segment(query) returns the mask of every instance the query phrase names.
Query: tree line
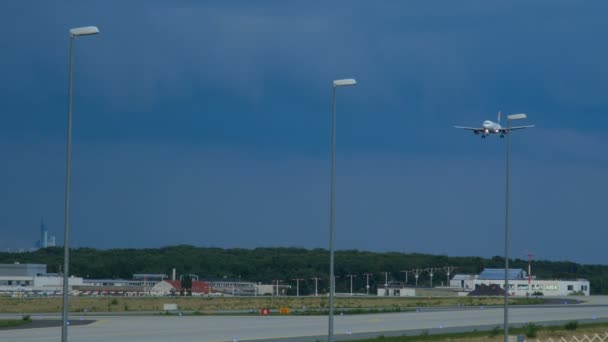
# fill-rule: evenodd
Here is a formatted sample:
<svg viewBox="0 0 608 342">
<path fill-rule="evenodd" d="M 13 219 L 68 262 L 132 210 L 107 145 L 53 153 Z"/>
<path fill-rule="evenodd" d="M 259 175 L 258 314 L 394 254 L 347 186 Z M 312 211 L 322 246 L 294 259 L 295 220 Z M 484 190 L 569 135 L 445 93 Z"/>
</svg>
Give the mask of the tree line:
<svg viewBox="0 0 608 342">
<path fill-rule="evenodd" d="M 71 250 L 70 275 L 93 279 L 131 279 L 133 274 L 140 273 L 165 274 L 170 276 L 174 267 L 178 275 L 196 274 L 202 279 L 224 279 L 248 281 L 270 284 L 277 280 L 284 285 L 292 285 L 288 293 L 296 295 L 295 279 L 301 279 L 299 286 L 301 295 L 314 293 L 315 278 L 320 278 L 318 282 L 319 293 L 326 293 L 328 288 L 329 251 L 322 249 L 285 248 L 281 247 L 271 248 L 239 249 L 205 248 L 186 245 L 179 245 L 152 249 L 113 249 L 101 250 L 90 248 L 76 248 Z M 415 253 L 386 252 L 382 253 L 356 250 L 341 250 L 335 252 L 336 292 L 350 292 L 350 275 L 357 275 L 353 280 L 353 292 L 365 293 L 366 279 L 365 273 L 370 273 L 370 290 L 373 294 L 377 287 L 385 285 L 385 271 L 390 281 L 404 282 L 407 274 L 409 285 L 414 286 L 414 275 L 403 271 L 434 268 L 433 286 L 447 285 L 447 275 L 444 268 L 448 266 L 456 268 L 450 273 L 477 274 L 485 268 L 504 268 L 504 258 L 497 256 L 491 258 L 471 257 L 453 257 Z M 585 265 L 572 262 L 539 260 L 532 262 L 532 274 L 539 279 L 574 279 L 583 278 L 591 281 L 591 294 L 608 294 L 608 265 Z M 49 273 L 60 273 L 63 262 L 63 249 L 59 247 L 49 247 L 32 252 L 20 253 L 0 253 L 0 263 L 46 263 Z M 528 261 L 521 259 L 510 260 L 510 268 L 528 269 Z M 431 281 L 427 271 L 419 274 L 418 286 L 429 286 Z"/>
</svg>

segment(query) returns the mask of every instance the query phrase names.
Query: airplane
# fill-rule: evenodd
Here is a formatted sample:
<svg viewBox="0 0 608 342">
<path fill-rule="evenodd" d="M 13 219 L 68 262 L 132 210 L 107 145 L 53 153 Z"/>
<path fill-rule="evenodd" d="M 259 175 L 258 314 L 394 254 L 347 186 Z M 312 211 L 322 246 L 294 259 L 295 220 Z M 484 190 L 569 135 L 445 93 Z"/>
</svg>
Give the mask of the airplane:
<svg viewBox="0 0 608 342">
<path fill-rule="evenodd" d="M 498 111 L 497 122 L 495 122 L 488 120 L 483 121 L 482 127 L 473 127 L 453 126 L 456 128 L 470 130 L 476 135 L 481 134 L 481 138 L 485 139 L 487 135 L 494 134 L 500 134 L 500 138 L 504 138 L 504 135 L 508 133 L 512 130 L 516 130 L 534 127 L 534 125 L 517 126 L 508 128 L 505 128 L 500 125 L 501 111 Z"/>
</svg>

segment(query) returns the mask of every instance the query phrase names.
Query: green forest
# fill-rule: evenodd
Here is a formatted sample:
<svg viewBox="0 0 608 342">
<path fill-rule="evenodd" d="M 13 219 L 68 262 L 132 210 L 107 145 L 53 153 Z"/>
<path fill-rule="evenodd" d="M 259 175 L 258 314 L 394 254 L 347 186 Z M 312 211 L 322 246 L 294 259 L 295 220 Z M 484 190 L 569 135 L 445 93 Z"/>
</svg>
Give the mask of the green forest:
<svg viewBox="0 0 608 342">
<path fill-rule="evenodd" d="M 268 284 L 275 280 L 281 280 L 281 284 L 291 285 L 290 294 L 295 294 L 295 279 L 300 278 L 300 295 L 314 293 L 314 276 L 319 278 L 319 293 L 327 292 L 329 267 L 329 252 L 324 249 L 280 248 L 232 249 L 194 247 L 189 245 L 181 245 L 152 249 L 115 249 L 101 250 L 89 248 L 71 249 L 70 275 L 93 279 L 131 279 L 134 273 L 149 273 L 170 275 L 174 267 L 178 275 L 196 274 L 202 279 L 237 279 Z M 497 256 L 489 259 L 477 257 L 453 257 L 415 253 L 411 254 L 392 252 L 383 253 L 354 250 L 339 250 L 335 255 L 336 292 L 350 292 L 350 279 L 347 275 L 358 275 L 353 280 L 353 291 L 365 293 L 366 280 L 365 273 L 371 273 L 370 280 L 371 291 L 375 292 L 376 286 L 384 284 L 386 271 L 389 281 L 405 281 L 406 273 L 401 271 L 415 269 L 440 268 L 434 273 L 433 286 L 440 286 L 448 281 L 444 267 L 455 267 L 451 275 L 458 273 L 477 274 L 485 268 L 504 268 L 504 258 Z M 532 260 L 532 274 L 539 279 L 571 279 L 584 278 L 591 281 L 591 294 L 608 294 L 608 265 L 583 265 L 572 262 Z M 50 247 L 27 253 L 0 253 L 0 263 L 39 263 L 47 265 L 49 273 L 60 273 L 63 262 L 63 249 L 59 247 Z M 516 259 L 510 261 L 510 268 L 528 269 L 528 260 Z M 418 286 L 430 286 L 429 273 L 423 272 L 419 277 Z M 414 286 L 414 275 L 408 273 L 408 284 Z"/>
</svg>

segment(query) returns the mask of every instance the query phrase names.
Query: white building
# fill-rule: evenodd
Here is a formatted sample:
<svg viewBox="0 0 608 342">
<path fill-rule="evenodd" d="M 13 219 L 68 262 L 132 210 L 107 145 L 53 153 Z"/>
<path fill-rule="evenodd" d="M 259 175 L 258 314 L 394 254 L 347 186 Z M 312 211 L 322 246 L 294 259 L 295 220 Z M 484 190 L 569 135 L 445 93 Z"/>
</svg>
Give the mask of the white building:
<svg viewBox="0 0 608 342">
<path fill-rule="evenodd" d="M 399 285 L 400 286 L 394 286 L 393 284 L 389 284 L 389 286 L 385 287 L 378 287 L 377 292 L 377 296 L 385 296 L 412 297 L 416 296 L 416 289 L 412 287 L 407 287 Z"/>
<path fill-rule="evenodd" d="M 578 293 L 588 296 L 590 295 L 590 284 L 588 280 L 584 279 L 560 280 L 540 280 L 535 277 L 527 277 L 526 272 L 521 269 L 509 269 L 508 277 L 509 281 L 509 294 L 512 296 L 529 296 L 533 295 L 556 296 L 566 296 L 571 294 Z M 486 269 L 478 275 L 464 274 L 456 274 L 450 281 L 450 287 L 459 288 L 470 291 L 483 284 L 488 286 L 492 284 L 498 285 L 504 289 L 504 280 L 505 276 L 504 269 Z"/>
<path fill-rule="evenodd" d="M 46 274 L 46 265 L 40 264 L 23 264 L 15 263 L 13 264 L 0 264 L 0 294 L 11 295 L 17 294 L 21 295 L 26 294 L 46 294 L 50 295 L 62 292 L 63 286 L 63 277 L 55 274 Z M 78 286 L 83 284 L 83 279 L 79 277 L 71 277 L 67 280 L 70 291 L 73 286 Z"/>
</svg>

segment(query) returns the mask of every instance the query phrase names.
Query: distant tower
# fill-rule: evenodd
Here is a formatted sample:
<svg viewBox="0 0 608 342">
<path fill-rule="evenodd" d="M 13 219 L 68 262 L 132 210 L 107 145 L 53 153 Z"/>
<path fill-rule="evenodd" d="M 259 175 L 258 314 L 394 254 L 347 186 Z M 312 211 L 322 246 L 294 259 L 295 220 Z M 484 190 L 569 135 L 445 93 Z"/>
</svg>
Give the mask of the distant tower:
<svg viewBox="0 0 608 342">
<path fill-rule="evenodd" d="M 531 270 L 532 258 L 534 255 L 534 254 L 528 251 L 526 251 L 525 254 L 528 258 L 528 268 L 527 272 L 528 280 L 528 291 L 526 292 L 526 296 L 529 296 L 532 292 L 532 294 L 535 293 L 531 290 L 533 289 L 532 286 L 531 281 L 532 283 L 532 275 Z"/>
<path fill-rule="evenodd" d="M 37 243 L 37 247 L 41 248 L 45 248 L 48 247 L 48 242 L 47 244 L 48 238 L 48 231 L 45 226 L 43 218 L 41 218 L 40 225 L 40 238 L 38 242 Z"/>
<path fill-rule="evenodd" d="M 50 247 L 54 247 L 55 245 L 55 236 L 49 236 L 48 231 L 48 230 L 45 225 L 44 222 L 43 218 L 41 218 L 40 229 L 40 239 L 37 243 L 37 247 L 42 248 Z"/>
<path fill-rule="evenodd" d="M 529 289 L 531 289 L 531 279 L 532 277 L 531 272 L 531 268 L 532 256 L 535 254 L 529 253 L 527 254 L 528 258 L 528 281 Z"/>
</svg>

